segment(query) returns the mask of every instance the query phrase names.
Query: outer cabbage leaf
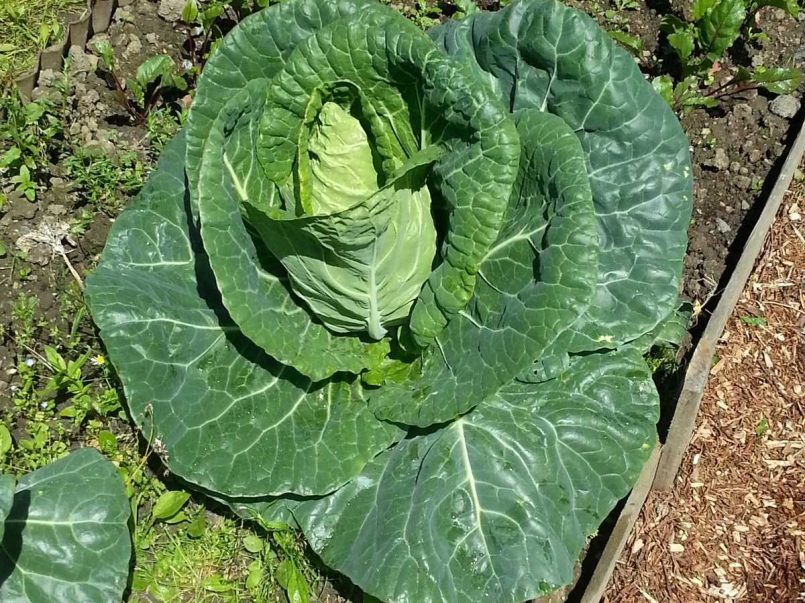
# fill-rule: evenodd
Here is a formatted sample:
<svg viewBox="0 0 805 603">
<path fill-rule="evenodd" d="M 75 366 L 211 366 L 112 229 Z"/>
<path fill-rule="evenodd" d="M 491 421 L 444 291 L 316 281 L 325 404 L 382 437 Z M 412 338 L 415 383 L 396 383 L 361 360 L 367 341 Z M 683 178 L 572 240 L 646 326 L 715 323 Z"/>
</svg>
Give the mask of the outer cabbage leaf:
<svg viewBox="0 0 805 603">
<path fill-rule="evenodd" d="M 289 56 L 299 43 L 308 38 L 328 23 L 355 15 L 364 10 L 369 10 L 377 3 L 373 0 L 340 0 L 322 1 L 308 0 L 282 3 L 268 11 L 261 11 L 243 21 L 226 36 L 226 43 L 221 43 L 205 65 L 187 121 L 187 171 L 189 184 L 193 197 L 198 188 L 203 150 L 213 122 L 234 93 L 243 89 L 251 80 L 271 78 L 283 68 Z"/>
<path fill-rule="evenodd" d="M 501 232 L 480 265 L 478 286 L 470 303 L 437 338 L 421 369 L 412 372 L 410 379 L 401 383 L 388 383 L 372 394 L 370 404 L 380 418 L 410 425 L 426 426 L 455 418 L 487 398 L 529 366 L 547 347 L 564 345 L 572 334 L 567 331 L 588 306 L 594 292 L 597 270 L 597 245 L 593 205 L 582 149 L 576 136 L 559 117 L 529 109 L 517 115 L 517 127 L 522 147 L 518 177 L 508 202 Z"/>
<path fill-rule="evenodd" d="M 616 347 L 649 331 L 671 311 L 676 301 L 691 209 L 691 173 L 688 142 L 673 112 L 644 79 L 631 56 L 617 45 L 586 15 L 552 0 L 517 0 L 497 13 L 479 13 L 434 28 L 430 34 L 447 53 L 472 65 L 514 113 L 534 107 L 560 116 L 576 133 L 584 150 L 595 205 L 600 249 L 598 284 L 594 299 L 574 327 L 575 336 L 546 355 Z"/>
<path fill-rule="evenodd" d="M 9 475 L 0 475 L 0 543 L 2 542 L 4 530 L 4 522 L 12 506 L 15 485 L 15 481 L 13 477 Z"/>
<path fill-rule="evenodd" d="M 245 98 L 233 99 L 231 90 L 226 92 L 227 105 L 200 95 L 192 109 L 207 117 L 200 122 L 189 119 L 189 135 L 194 145 L 201 140 L 204 168 L 197 188 L 203 235 L 226 307 L 245 334 L 275 357 L 311 375 L 296 356 L 291 361 L 279 355 L 294 342 L 278 345 L 268 339 L 278 320 L 274 304 L 262 304 L 255 270 L 246 265 L 256 260 L 249 250 L 238 252 L 227 239 L 235 208 L 230 204 L 223 206 L 219 173 L 213 173 L 213 165 L 236 176 L 249 175 L 242 188 L 250 203 L 264 212 L 275 206 L 279 196 L 266 187 L 266 178 L 279 188 L 286 186 L 298 157 L 306 120 L 333 87 L 354 89 L 387 178 L 425 146 L 438 145 L 446 150 L 433 167 L 431 183 L 437 189 L 449 223 L 442 246 L 442 262 L 431 273 L 412 310 L 409 327 L 417 343 L 426 346 L 456 312 L 465 306 L 473 291 L 479 261 L 497 236 L 504 207 L 499 199 L 507 197 L 514 178 L 519 148 L 514 128 L 501 107 L 463 66 L 446 58 L 420 31 L 392 10 L 377 4 L 361 5 L 361 13 L 348 21 L 336 18 L 320 29 L 303 28 L 307 38 L 296 38 L 275 64 L 271 55 L 276 24 L 297 11 L 331 11 L 333 3 L 328 0 L 299 0 L 286 10 L 282 4 L 252 16 L 226 38 L 221 47 L 240 50 L 244 40 L 261 29 L 267 64 L 262 73 L 249 73 L 241 87 L 256 98 L 264 87 L 267 101 L 244 113 Z M 198 87 L 213 90 L 220 75 L 220 70 L 207 68 Z M 187 163 L 191 174 L 198 170 L 196 148 L 191 146 Z M 212 59 L 226 63 L 225 55 L 219 51 Z M 224 128 L 210 128 L 216 118 Z"/>
<path fill-rule="evenodd" d="M 20 479 L 14 492 L 13 503 L 5 519 L 5 528 L 0 547 L 0 600 L 4 603 L 50 603 L 63 601 L 73 603 L 107 603 L 121 600 L 127 581 L 131 551 L 131 542 L 128 526 L 130 506 L 116 468 L 93 449 L 85 448 L 71 453 L 65 457 Z"/>
<path fill-rule="evenodd" d="M 287 493 L 325 494 L 355 476 L 369 460 L 399 437 L 397 428 L 378 422 L 366 407 L 359 385 L 336 379 L 316 384 L 273 360 L 242 335 L 223 308 L 190 215 L 184 173 L 184 137 L 181 133 L 165 150 L 159 164 L 137 200 L 116 221 L 97 269 L 87 281 L 86 297 L 111 359 L 122 381 L 133 418 L 148 437 L 153 438 L 164 448 L 167 465 L 174 473 L 206 489 L 236 497 Z"/>
<path fill-rule="evenodd" d="M 388 603 L 411 601 L 426 603 L 465 601 L 496 603 L 534 598 L 569 583 L 581 549 L 619 499 L 627 494 L 655 443 L 659 405 L 652 378 L 638 350 L 630 348 L 621 351 L 577 357 L 561 378 L 538 384 L 512 383 L 483 405 L 445 427 L 406 439 L 371 462 L 360 476 L 328 497 L 306 502 L 276 501 L 261 505 L 236 504 L 233 508 L 246 516 L 261 512 L 269 522 L 289 506 L 314 550 L 332 567 L 344 573 L 361 588 Z"/>
</svg>

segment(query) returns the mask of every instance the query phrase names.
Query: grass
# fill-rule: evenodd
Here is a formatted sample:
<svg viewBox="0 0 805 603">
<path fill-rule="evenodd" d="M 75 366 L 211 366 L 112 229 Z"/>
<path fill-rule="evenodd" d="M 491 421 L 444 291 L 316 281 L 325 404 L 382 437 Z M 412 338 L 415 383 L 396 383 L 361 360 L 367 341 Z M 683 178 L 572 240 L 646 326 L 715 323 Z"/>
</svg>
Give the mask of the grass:
<svg viewBox="0 0 805 603">
<path fill-rule="evenodd" d="M 5 81 L 29 69 L 33 66 L 38 51 L 62 38 L 66 23 L 59 19 L 66 14 L 79 14 L 86 5 L 86 0 L 3 0 L 0 4 L 0 81 Z"/>
</svg>

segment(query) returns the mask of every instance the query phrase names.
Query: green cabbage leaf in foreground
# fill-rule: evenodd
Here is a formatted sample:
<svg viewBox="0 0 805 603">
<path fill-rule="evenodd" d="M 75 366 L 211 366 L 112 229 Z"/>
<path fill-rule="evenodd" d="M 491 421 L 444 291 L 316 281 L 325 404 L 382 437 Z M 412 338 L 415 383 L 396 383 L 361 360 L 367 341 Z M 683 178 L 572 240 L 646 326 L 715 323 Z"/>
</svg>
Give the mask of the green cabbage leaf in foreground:
<svg viewBox="0 0 805 603">
<path fill-rule="evenodd" d="M 129 531 L 130 505 L 116 468 L 93 448 L 84 448 L 22 477 L 16 484 L 12 476 L 0 475 L 0 600 L 4 603 L 51 603 L 55 602 L 88 603 L 107 603 L 121 600 L 127 583 L 131 553 L 131 539 Z"/>
<path fill-rule="evenodd" d="M 688 143 L 673 114 L 642 77 L 632 59 L 587 17 L 552 0 L 516 1 L 496 14 L 481 12 L 423 33 L 392 10 L 370 0 L 289 0 L 247 18 L 227 36 L 204 70 L 185 128 L 167 148 L 140 197 L 117 219 L 98 267 L 87 283 L 87 298 L 138 425 L 156 441 L 170 470 L 245 516 L 296 523 L 325 562 L 384 601 L 522 601 L 567 584 L 584 543 L 632 485 L 655 443 L 658 397 L 642 354 L 675 308 L 692 202 Z"/>
</svg>

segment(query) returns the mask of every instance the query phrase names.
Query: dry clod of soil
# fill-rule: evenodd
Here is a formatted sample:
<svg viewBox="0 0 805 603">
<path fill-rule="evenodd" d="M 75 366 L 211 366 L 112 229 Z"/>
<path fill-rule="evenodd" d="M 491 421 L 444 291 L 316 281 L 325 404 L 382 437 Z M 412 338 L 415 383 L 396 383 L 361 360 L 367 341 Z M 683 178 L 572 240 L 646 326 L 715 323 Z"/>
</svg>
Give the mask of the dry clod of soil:
<svg viewBox="0 0 805 603">
<path fill-rule="evenodd" d="M 800 208 L 805 207 L 805 182 L 796 183 L 785 198 L 754 271 L 718 345 L 702 401 L 697 425 L 673 492 L 651 492 L 613 576 L 604 603 L 715 603 L 722 600 L 740 603 L 792 603 L 805 600 L 805 235 Z"/>
<path fill-rule="evenodd" d="M 733 109 L 733 114 L 735 118 L 740 120 L 747 121 L 751 119 L 752 115 L 752 108 L 750 104 L 744 103 L 737 103 Z"/>
<path fill-rule="evenodd" d="M 68 54 L 70 61 L 70 75 L 73 76 L 80 73 L 94 73 L 97 67 L 98 59 L 95 55 L 84 51 L 80 46 L 75 45 L 70 47 Z"/>
<path fill-rule="evenodd" d="M 126 58 L 136 55 L 142 51 L 143 46 L 141 40 L 134 34 L 130 34 L 130 40 L 124 51 L 123 56 Z"/>
<path fill-rule="evenodd" d="M 716 148 L 715 151 L 714 157 L 709 161 L 708 165 L 718 170 L 725 170 L 729 169 L 730 165 L 730 160 L 726 152 L 723 148 Z"/>
<path fill-rule="evenodd" d="M 120 6 L 115 12 L 113 17 L 114 21 L 121 22 L 134 22 L 134 15 L 131 8 L 127 6 Z"/>
<path fill-rule="evenodd" d="M 794 95 L 781 95 L 772 100 L 769 107 L 770 111 L 774 114 L 787 119 L 793 118 L 799 110 L 800 106 L 800 102 Z"/>
<path fill-rule="evenodd" d="M 181 20 L 182 11 L 185 4 L 185 0 L 160 0 L 158 11 L 159 16 L 170 22 L 175 22 Z"/>
</svg>

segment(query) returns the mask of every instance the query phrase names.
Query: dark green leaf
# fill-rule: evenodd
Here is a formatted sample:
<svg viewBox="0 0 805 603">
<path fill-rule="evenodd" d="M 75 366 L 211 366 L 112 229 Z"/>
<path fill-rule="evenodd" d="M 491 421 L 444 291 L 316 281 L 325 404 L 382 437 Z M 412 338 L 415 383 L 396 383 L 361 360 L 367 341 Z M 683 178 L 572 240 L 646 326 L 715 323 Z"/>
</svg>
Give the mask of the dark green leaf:
<svg viewBox="0 0 805 603">
<path fill-rule="evenodd" d="M 668 35 L 668 41 L 672 48 L 674 49 L 681 61 L 685 62 L 689 58 L 693 51 L 695 42 L 692 30 L 686 29 L 684 30 L 677 31 Z"/>
<path fill-rule="evenodd" d="M 90 603 L 108 603 L 121 600 L 126 585 L 131 551 L 130 538 L 127 524 L 130 513 L 129 503 L 115 467 L 92 448 L 84 448 L 22 478 L 17 484 L 12 505 L 5 520 L 5 530 L 0 548 L 0 566 L 8 570 L 0 587 L 0 600 L 4 603 L 48 603 L 72 601 Z M 0 501 L 7 490 L 7 483 L 0 486 Z"/>
<path fill-rule="evenodd" d="M 659 401 L 648 370 L 638 350 L 589 355 L 575 360 L 570 370 L 555 380 L 539 384 L 511 384 L 492 400 L 444 428 L 403 442 L 374 459 L 361 476 L 329 497 L 299 505 L 294 511 L 311 545 L 327 564 L 347 574 L 359 587 L 385 601 L 521 601 L 537 597 L 570 581 L 580 550 L 619 499 L 627 493 L 654 445 Z"/>
<path fill-rule="evenodd" d="M 589 17 L 550 0 L 516 1 L 497 13 L 478 13 L 459 22 L 450 21 L 429 32 L 449 54 L 466 60 L 486 78 L 514 112 L 533 107 L 558 115 L 578 134 L 585 155 L 596 211 L 600 246 L 598 287 L 593 302 L 575 326 L 576 336 L 566 351 L 596 350 L 634 339 L 655 326 L 674 307 L 686 244 L 692 197 L 692 176 L 687 138 L 673 112 L 647 83 L 629 53 L 615 46 Z"/>
<path fill-rule="evenodd" d="M 12 438 L 10 433 L 8 429 L 5 424 L 0 424 L 0 458 L 4 457 L 11 449 L 13 444 Z"/>
<path fill-rule="evenodd" d="M 709 0 L 702 2 L 701 15 L 696 22 L 702 51 L 711 62 L 719 61 L 727 49 L 731 47 L 740 34 L 741 27 L 746 15 L 746 6 L 744 0 Z"/>
<path fill-rule="evenodd" d="M 198 7 L 197 0 L 186 0 L 185 4 L 182 10 L 181 19 L 184 23 L 189 24 L 194 24 L 197 20 L 199 15 L 199 11 Z"/>
<path fill-rule="evenodd" d="M 798 89 L 802 80 L 802 74 L 800 70 L 796 68 L 771 68 L 757 67 L 750 72 L 748 79 L 757 83 L 760 87 L 765 89 L 774 94 L 792 94 Z"/>
<path fill-rule="evenodd" d="M 173 472 L 207 489 L 233 496 L 257 496 L 290 492 L 309 495 L 328 492 L 355 476 L 368 460 L 401 436 L 400 429 L 378 422 L 366 407 L 360 387 L 341 379 L 315 384 L 272 359 L 241 334 L 223 308 L 196 229 L 190 217 L 184 174 L 184 133 L 166 148 L 158 166 L 137 201 L 115 222 L 101 260 L 86 284 L 86 298 L 125 390 L 132 416 L 148 437 L 155 437 L 167 452 L 167 464 Z M 303 310 L 289 307 L 290 316 Z"/>
</svg>

